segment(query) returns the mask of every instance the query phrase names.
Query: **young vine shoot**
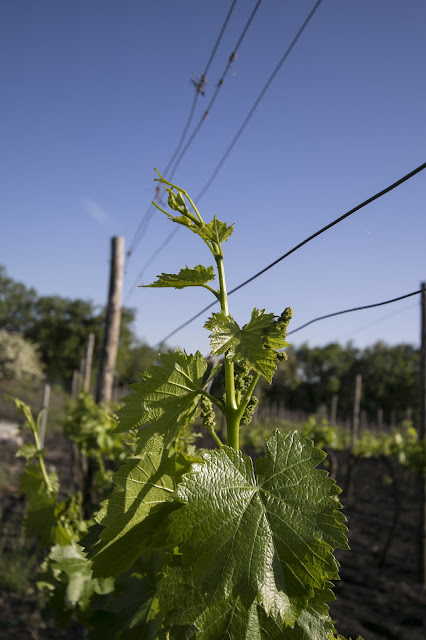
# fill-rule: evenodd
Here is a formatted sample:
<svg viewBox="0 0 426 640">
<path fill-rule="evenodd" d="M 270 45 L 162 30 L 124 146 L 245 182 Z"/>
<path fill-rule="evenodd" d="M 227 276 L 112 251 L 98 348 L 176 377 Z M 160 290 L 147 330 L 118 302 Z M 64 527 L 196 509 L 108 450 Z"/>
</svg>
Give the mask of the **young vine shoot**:
<svg viewBox="0 0 426 640">
<path fill-rule="evenodd" d="M 265 441 L 265 455 L 255 462 L 240 451 L 240 427 L 250 422 L 256 404 L 255 387 L 262 376 L 270 383 L 279 361 L 285 359 L 286 333 L 293 312 L 287 307 L 279 317 L 256 308 L 244 327 L 234 321 L 228 306 L 223 247 L 233 232 L 233 226 L 214 218 L 206 223 L 187 192 L 159 176 L 158 181 L 168 191 L 169 212 L 154 203 L 172 222 L 187 228 L 206 244 L 212 255 L 212 266 L 183 267 L 177 274 L 162 273 L 150 287 L 205 287 L 219 302 L 220 310 L 211 314 L 204 327 L 210 332 L 211 354 L 222 360 L 213 370 L 199 351 L 192 355 L 180 350 L 161 354 L 157 363 L 142 374 L 142 381 L 134 383 L 119 412 L 115 431 L 101 409 L 82 396 L 67 424 L 68 434 L 86 455 L 99 447 L 121 466 L 114 476 L 111 490 L 105 464 L 99 464 L 98 495 L 107 495 L 92 519 L 83 519 L 79 494 L 59 502 L 58 478 L 47 471 L 39 439 L 39 426 L 24 403 L 16 401 L 33 436 L 33 444 L 25 444 L 18 453 L 28 461 L 19 488 L 27 498 L 26 524 L 28 533 L 38 538 L 48 551 L 37 581 L 46 603 L 60 624 L 66 624 L 72 616 L 85 625 L 88 639 L 215 640 L 327 640 L 338 638 L 326 604 L 334 599 L 332 581 L 339 578 L 334 549 L 348 549 L 345 520 L 338 498 L 340 489 L 325 470 L 317 468 L 326 455 L 309 439 L 292 432 L 284 436 L 276 429 Z M 212 438 L 213 449 L 201 453 L 192 445 L 192 426 L 199 415 Z M 215 424 L 221 414 L 226 424 L 226 443 Z M 103 435 L 96 427 L 102 420 L 110 425 Z M 222 379 L 223 387 L 219 393 L 212 392 Z"/>
</svg>

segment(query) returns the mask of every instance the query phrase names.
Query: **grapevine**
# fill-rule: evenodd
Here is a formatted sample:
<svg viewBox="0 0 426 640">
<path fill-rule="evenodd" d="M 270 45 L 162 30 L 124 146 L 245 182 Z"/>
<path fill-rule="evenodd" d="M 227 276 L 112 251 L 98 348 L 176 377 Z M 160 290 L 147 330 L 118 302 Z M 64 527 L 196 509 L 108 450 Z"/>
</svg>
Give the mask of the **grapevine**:
<svg viewBox="0 0 426 640">
<path fill-rule="evenodd" d="M 172 221 L 185 227 L 204 240 L 213 257 L 216 266 L 185 267 L 176 274 L 162 273 L 150 287 L 204 287 L 220 302 L 220 311 L 213 313 L 204 325 L 210 331 L 211 355 L 223 356 L 224 394 L 219 398 L 207 391 L 207 364 L 199 352 L 191 356 L 180 350 L 159 356 L 159 362 L 142 375 L 142 381 L 133 385 L 120 414 L 118 431 L 138 430 L 135 456 L 116 474 L 114 491 L 97 516 L 96 535 L 87 546 L 96 577 L 127 572 L 141 555 L 159 552 L 163 555 L 155 595 L 164 637 L 231 638 L 329 638 L 333 631 L 326 602 L 333 598 L 330 580 L 337 579 L 337 564 L 331 551 L 336 547 L 347 548 L 346 527 L 336 497 L 340 491 L 332 479 L 316 468 L 325 455 L 295 433 L 283 437 L 275 431 L 266 444 L 267 454 L 253 467 L 252 461 L 243 458 L 239 445 L 241 424 L 250 420 L 255 388 L 261 376 L 270 382 L 283 349 L 287 346 L 285 335 L 291 312 L 289 308 L 277 319 L 275 315 L 255 308 L 248 323 L 240 327 L 229 313 L 224 264 L 223 244 L 230 239 L 234 227 L 215 218 L 206 224 L 187 192 L 159 176 L 159 182 L 166 187 L 171 213 L 156 206 Z M 216 448 L 196 460 L 174 448 L 179 433 L 188 430 L 200 407 L 204 425 L 213 434 Z M 225 445 L 215 431 L 214 408 L 225 415 L 227 436 Z M 217 275 L 218 289 L 211 285 Z"/>
<path fill-rule="evenodd" d="M 79 531 L 64 522 L 67 538 L 47 537 L 45 543 L 52 544 L 39 579 L 40 586 L 52 594 L 87 627 L 87 638 L 174 640 L 189 638 L 204 640 L 329 640 L 337 636 L 326 604 L 333 599 L 332 581 L 338 579 L 338 564 L 333 554 L 335 548 L 348 549 L 345 520 L 338 498 L 340 489 L 326 472 L 317 468 L 326 455 L 309 439 L 292 432 L 284 436 L 276 429 L 265 442 L 265 455 L 254 462 L 240 451 L 240 430 L 250 423 L 257 400 L 255 389 L 262 376 L 270 384 L 279 361 L 285 359 L 286 335 L 292 312 L 288 306 L 280 316 L 255 308 L 246 324 L 240 326 L 230 314 L 226 284 L 223 246 L 233 234 L 233 227 L 215 217 L 206 223 L 187 192 L 160 176 L 157 181 L 167 189 L 170 212 L 153 204 L 173 222 L 198 235 L 210 251 L 214 265 L 185 267 L 175 274 L 163 273 L 148 287 L 172 288 L 201 287 L 209 291 L 221 306 L 204 324 L 210 335 L 211 354 L 223 360 L 209 374 L 207 362 L 199 351 L 192 355 L 180 350 L 162 354 L 125 396 L 114 435 L 108 427 L 103 443 L 122 461 L 123 450 L 116 443 L 117 434 L 126 434 L 131 452 L 113 477 L 114 487 L 92 521 L 85 521 Z M 43 454 L 36 441 L 30 463 L 40 477 L 44 493 L 56 499 L 52 480 L 43 470 Z M 214 444 L 212 450 L 197 451 L 192 444 L 192 426 L 199 415 Z M 88 452 L 92 436 L 100 437 L 93 420 L 88 430 L 79 430 L 75 417 L 67 422 L 75 441 Z M 209 383 L 224 373 L 224 388 L 214 395 Z M 226 438 L 217 429 L 216 414 L 223 414 L 226 424 Z"/>
</svg>

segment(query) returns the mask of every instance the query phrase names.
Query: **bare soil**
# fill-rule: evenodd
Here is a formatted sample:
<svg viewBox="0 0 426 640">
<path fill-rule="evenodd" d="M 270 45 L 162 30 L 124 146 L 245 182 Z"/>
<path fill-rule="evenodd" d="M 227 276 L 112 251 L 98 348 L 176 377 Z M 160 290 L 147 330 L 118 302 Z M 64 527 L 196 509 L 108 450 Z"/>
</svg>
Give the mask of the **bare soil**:
<svg viewBox="0 0 426 640">
<path fill-rule="evenodd" d="M 426 593 L 420 583 L 418 575 L 418 536 L 420 511 L 418 478 L 394 461 L 390 463 L 376 458 L 356 461 L 353 472 L 351 494 L 341 498 L 348 521 L 351 551 L 337 552 L 341 568 L 341 581 L 336 583 L 335 590 L 337 600 L 331 604 L 331 613 L 340 634 L 354 638 L 359 634 L 366 640 L 425 640 Z M 29 640 L 79 640 L 83 638 L 83 630 L 76 623 L 66 630 L 61 630 L 51 621 L 43 621 L 37 609 L 37 594 L 30 585 L 26 590 L 18 592 L 4 590 L 0 597 L 0 639 Z M 16 446 L 4 444 L 0 450 L 0 468 L 3 479 L 0 488 L 0 508 L 8 519 L 23 507 L 16 490 L 20 466 L 14 457 Z M 48 464 L 54 464 L 65 488 L 69 482 L 69 445 L 61 435 L 56 433 L 47 438 Z M 337 453 L 337 481 L 341 487 L 345 482 L 348 457 L 346 453 Z M 393 538 L 383 565 L 379 568 L 398 504 L 396 489 L 399 493 L 400 511 Z"/>
<path fill-rule="evenodd" d="M 341 498 L 348 521 L 350 550 L 336 553 L 341 566 L 341 581 L 335 584 L 336 601 L 331 605 L 331 616 L 336 622 L 336 627 L 342 635 L 355 637 L 359 634 L 366 640 L 425 640 L 426 593 L 421 584 L 419 574 L 419 545 L 420 503 L 419 478 L 393 460 L 365 459 L 356 461 L 353 473 L 351 494 Z M 340 486 L 344 486 L 348 456 L 343 453 L 337 453 L 339 464 L 337 479 Z M 383 555 L 394 520 L 398 501 L 400 510 L 389 550 L 383 562 Z M 394 482 L 390 482 L 393 474 Z"/>
</svg>

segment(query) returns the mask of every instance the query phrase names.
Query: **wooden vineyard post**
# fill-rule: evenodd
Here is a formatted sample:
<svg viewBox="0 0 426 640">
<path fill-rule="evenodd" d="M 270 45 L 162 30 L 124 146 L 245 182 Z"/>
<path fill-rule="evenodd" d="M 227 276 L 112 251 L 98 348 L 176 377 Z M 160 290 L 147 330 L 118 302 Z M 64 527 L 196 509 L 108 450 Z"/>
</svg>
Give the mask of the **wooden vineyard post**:
<svg viewBox="0 0 426 640">
<path fill-rule="evenodd" d="M 73 372 L 71 390 L 71 398 L 74 399 L 77 397 L 80 389 L 80 375 L 79 371 L 75 369 Z"/>
<path fill-rule="evenodd" d="M 83 389 L 86 393 L 90 391 L 91 372 L 92 368 L 93 356 L 94 349 L 95 339 L 94 333 L 90 332 L 86 344 L 85 354 L 84 359 L 83 384 Z"/>
<path fill-rule="evenodd" d="M 354 452 L 358 438 L 359 430 L 360 406 L 362 383 L 362 378 L 361 374 L 357 374 L 355 382 L 354 404 L 353 413 L 353 417 L 351 427 L 351 436 L 348 462 L 345 486 L 344 489 L 344 494 L 350 497 L 351 491 L 351 484 L 353 468 L 355 461 L 355 456 Z"/>
<path fill-rule="evenodd" d="M 104 337 L 101 352 L 99 372 L 98 376 L 96 394 L 96 400 L 97 404 L 111 401 L 115 367 L 117 355 L 121 316 L 121 305 L 124 267 L 124 238 L 120 237 L 113 237 L 111 240 L 111 259 L 110 278 L 108 300 L 106 312 Z"/>
<path fill-rule="evenodd" d="M 382 433 L 384 429 L 383 424 L 383 409 L 381 408 L 379 408 L 377 412 L 377 421 L 378 429 L 379 433 Z"/>
<path fill-rule="evenodd" d="M 80 462 L 80 455 L 76 443 L 70 440 L 69 439 L 70 463 L 70 486 L 72 491 L 76 491 L 79 484 L 78 478 L 82 478 L 82 468 Z M 74 369 L 72 378 L 71 395 L 72 400 L 75 401 L 79 395 L 81 383 L 81 379 L 80 372 L 76 369 Z M 82 487 L 82 480 L 81 485 Z"/>
<path fill-rule="evenodd" d="M 356 377 L 355 386 L 354 404 L 353 413 L 353 417 L 351 429 L 351 437 L 350 450 L 352 455 L 353 455 L 358 437 L 359 431 L 360 408 L 360 404 L 362 383 L 362 377 L 359 373 Z"/>
<path fill-rule="evenodd" d="M 100 357 L 100 363 L 97 381 L 95 400 L 97 404 L 111 402 L 120 331 L 122 293 L 124 269 L 124 238 L 116 236 L 111 239 L 111 258 L 109 288 L 105 319 L 104 337 Z M 91 493 L 95 471 L 95 460 L 88 458 L 83 480 L 83 506 L 85 518 L 89 517 L 90 511 Z"/>
<path fill-rule="evenodd" d="M 424 449 L 426 449 L 426 282 L 421 282 L 421 341 L 420 364 L 420 408 L 419 415 L 420 419 L 419 430 L 419 436 L 420 440 L 423 444 Z M 420 495 L 421 505 L 420 503 L 421 513 L 419 539 L 420 576 L 424 588 L 426 588 L 426 475 L 420 474 L 420 480 L 421 486 Z"/>
<path fill-rule="evenodd" d="M 337 415 L 338 397 L 337 393 L 332 396 L 331 406 L 330 417 L 330 425 L 334 427 L 335 425 L 336 427 Z"/>
</svg>

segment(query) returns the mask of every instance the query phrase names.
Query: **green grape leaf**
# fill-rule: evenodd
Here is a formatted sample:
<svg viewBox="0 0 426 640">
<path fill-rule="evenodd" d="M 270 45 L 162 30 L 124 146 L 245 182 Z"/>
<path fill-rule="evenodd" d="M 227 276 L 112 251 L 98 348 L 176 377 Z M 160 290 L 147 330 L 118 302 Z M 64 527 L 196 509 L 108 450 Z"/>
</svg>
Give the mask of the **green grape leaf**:
<svg viewBox="0 0 426 640">
<path fill-rule="evenodd" d="M 73 542 L 71 544 L 64 546 L 57 545 L 52 548 L 47 560 L 53 574 L 57 581 L 64 581 L 66 584 L 66 605 L 73 607 L 78 604 L 81 609 L 87 608 L 91 597 L 94 593 L 103 594 L 111 592 L 114 587 L 114 582 L 111 578 L 105 579 L 94 579 L 92 573 L 92 566 L 90 561 L 85 556 L 80 546 Z M 39 580 L 40 587 L 50 587 L 45 578 L 44 581 Z"/>
<path fill-rule="evenodd" d="M 159 569 L 157 558 L 160 554 L 156 554 L 148 560 L 140 557 L 132 569 L 115 580 L 114 590 L 102 604 L 102 612 L 96 607 L 94 623 L 88 633 L 88 640 L 114 640 L 121 638 L 128 640 L 151 640 L 158 638 L 158 632 L 161 626 L 161 618 L 158 606 L 156 576 Z"/>
<path fill-rule="evenodd" d="M 267 442 L 267 458 L 258 460 L 256 478 L 251 459 L 245 461 L 240 453 L 226 447 L 204 455 L 204 464 L 193 464 L 191 473 L 185 475 L 177 491 L 178 498 L 186 504 L 171 515 L 171 540 L 180 545 L 184 564 L 190 568 L 193 580 L 209 598 L 240 596 L 245 606 L 254 599 L 263 606 L 267 614 L 291 626 L 315 595 L 314 591 L 323 589 L 326 581 L 338 578 L 337 563 L 332 552 L 335 547 L 347 548 L 345 518 L 340 511 L 336 496 L 340 491 L 335 482 L 323 471 L 314 469 L 326 456 L 308 440 L 303 440 L 294 432 L 283 438 L 277 430 Z"/>
<path fill-rule="evenodd" d="M 53 491 L 52 495 L 48 492 L 44 478 L 39 465 L 37 463 L 28 465 L 24 469 L 19 480 L 19 491 L 20 495 L 25 495 L 31 502 L 32 496 L 43 495 L 51 496 L 52 501 L 54 501 L 59 490 L 59 480 L 55 471 L 48 474 L 48 477 Z"/>
<path fill-rule="evenodd" d="M 179 567 L 165 567 L 166 574 L 159 584 L 158 594 L 160 607 L 165 613 L 165 617 L 170 625 L 170 640 L 184 638 L 202 640 L 283 640 L 329 640 L 334 628 L 328 612 L 327 602 L 334 599 L 331 583 L 326 583 L 325 589 L 316 592 L 307 609 L 303 610 L 293 627 L 286 626 L 281 620 L 268 616 L 262 606 L 253 601 L 246 606 L 238 596 L 214 601 L 205 599 L 200 590 L 195 588 L 188 578 L 188 571 Z"/>
<path fill-rule="evenodd" d="M 32 464 L 25 467 L 19 479 L 19 494 L 28 497 L 34 494 L 47 491 L 44 479 L 42 473 L 38 464 Z"/>
<path fill-rule="evenodd" d="M 206 381 L 206 385 L 213 380 L 219 373 L 222 367 L 222 363 L 219 363 L 219 364 L 213 367 Z"/>
<path fill-rule="evenodd" d="M 194 637 L 198 640 L 315 640 L 329 640 L 329 633 L 333 633 L 333 625 L 328 615 L 324 617 L 318 613 L 313 605 L 301 613 L 293 628 L 285 625 L 280 621 L 267 615 L 262 607 L 253 603 L 250 608 L 246 609 L 238 598 L 218 603 L 206 609 L 204 613 L 196 619 L 196 625 L 199 630 Z"/>
<path fill-rule="evenodd" d="M 202 286 L 215 279 L 215 274 L 213 266 L 206 267 L 202 265 L 198 265 L 192 269 L 188 267 L 180 270 L 179 274 L 172 274 L 162 273 L 161 275 L 157 276 L 158 280 L 151 284 L 146 286 L 147 288 L 152 287 L 170 287 L 178 289 L 191 286 Z"/>
<path fill-rule="evenodd" d="M 41 545 L 68 544 L 71 540 L 70 532 L 64 527 L 60 517 L 63 511 L 64 504 L 57 501 L 57 493 L 59 489 L 59 482 L 56 473 L 49 474 L 49 479 L 53 488 L 53 493 L 48 492 L 42 473 L 38 464 L 31 464 L 26 466 L 19 479 L 19 493 L 27 498 L 27 507 L 25 517 L 25 525 L 27 534 L 38 539 Z"/>
<path fill-rule="evenodd" d="M 62 503 L 53 502 L 49 497 L 40 495 L 31 499 L 28 505 L 25 517 L 25 525 L 27 534 L 38 539 L 41 545 L 50 545 L 54 544 L 63 545 L 68 545 L 72 540 L 72 535 L 59 520 Z"/>
<path fill-rule="evenodd" d="M 168 217 L 170 220 L 174 222 L 182 225 L 188 228 L 194 232 L 195 233 L 197 233 L 198 228 L 191 219 L 183 215 L 178 216 L 174 216 L 168 212 L 164 212 Z"/>
<path fill-rule="evenodd" d="M 19 447 L 16 453 L 16 457 L 20 457 L 24 458 L 28 462 L 34 460 L 39 455 L 43 455 L 46 450 L 38 450 L 36 446 L 32 443 L 25 443 Z"/>
<path fill-rule="evenodd" d="M 159 355 L 160 365 L 152 365 L 148 371 L 142 374 L 143 382 L 130 385 L 130 389 L 134 392 L 123 398 L 124 406 L 119 413 L 120 420 L 117 430 L 122 431 L 134 429 L 150 423 L 140 434 L 144 447 L 149 448 L 149 440 L 157 437 L 158 432 L 162 435 L 164 445 L 169 444 L 174 438 L 179 427 L 186 423 L 196 410 L 200 392 L 204 389 L 203 378 L 208 365 L 199 351 L 193 356 L 177 350 Z M 147 430 L 146 434 L 142 433 Z"/>
<path fill-rule="evenodd" d="M 273 639 L 275 635 L 267 636 L 261 635 L 255 603 L 248 611 L 242 604 L 239 598 L 231 599 L 210 605 L 206 605 L 205 609 L 196 616 L 194 623 L 188 626 L 173 624 L 170 629 L 169 634 L 170 640 L 178 640 L 182 638 L 186 640 L 259 640 L 267 637 Z M 280 639 L 283 637 L 281 632 Z"/>
<path fill-rule="evenodd" d="M 240 341 L 241 330 L 239 326 L 236 322 L 230 315 L 226 315 L 223 311 L 211 314 L 213 315 L 205 322 L 204 327 L 211 331 L 210 337 L 211 355 L 219 355 L 228 352 L 228 356 L 232 357 Z"/>
<path fill-rule="evenodd" d="M 211 243 L 212 242 L 219 244 L 228 240 L 233 231 L 233 224 L 229 225 L 219 220 L 214 216 L 213 220 L 207 223 L 199 224 L 195 224 L 191 218 L 185 215 L 175 216 L 168 212 L 162 210 L 168 217 L 168 218 L 174 222 L 185 226 L 198 235 L 206 241 Z"/>
<path fill-rule="evenodd" d="M 229 225 L 219 220 L 214 216 L 213 220 L 207 223 L 200 227 L 196 226 L 192 230 L 205 240 L 209 242 L 213 242 L 219 244 L 228 240 L 231 235 L 233 231 L 233 225 Z"/>
<path fill-rule="evenodd" d="M 95 521 L 95 524 L 91 525 L 88 529 L 84 536 L 80 539 L 78 541 L 79 546 L 81 546 L 85 553 L 89 555 L 92 548 L 99 540 L 99 534 L 103 531 L 103 527 Z M 101 506 L 101 509 L 97 516 L 98 518 L 100 513 L 104 512 Z"/>
<path fill-rule="evenodd" d="M 25 420 L 24 427 L 29 427 L 32 432 L 36 432 L 37 428 L 32 414 L 31 407 L 27 404 L 18 398 L 5 394 L 5 399 L 13 401 L 18 412 L 23 416 Z"/>
<path fill-rule="evenodd" d="M 253 369 L 271 382 L 277 365 L 277 354 L 275 350 L 288 346 L 276 322 L 274 314 L 269 314 L 254 308 L 250 322 L 240 328 L 233 318 L 221 311 L 213 314 L 206 322 L 204 326 L 211 331 L 210 337 L 211 343 L 211 355 L 217 355 L 226 352 L 231 361 L 246 360 Z"/>
<path fill-rule="evenodd" d="M 132 459 L 122 466 L 113 478 L 116 485 L 110 499 L 106 501 L 96 518 L 97 523 L 103 526 L 102 532 L 98 533 L 99 539 L 91 548 L 91 557 L 95 576 L 116 575 L 125 571 L 133 564 L 138 556 L 145 550 L 155 537 L 160 538 L 165 519 L 169 512 L 169 508 L 164 509 L 165 503 L 174 503 L 176 485 L 190 466 L 183 456 L 166 449 L 158 449 L 157 451 L 147 452 L 140 458 Z M 163 532 L 163 541 L 166 536 L 166 531 Z"/>
</svg>

